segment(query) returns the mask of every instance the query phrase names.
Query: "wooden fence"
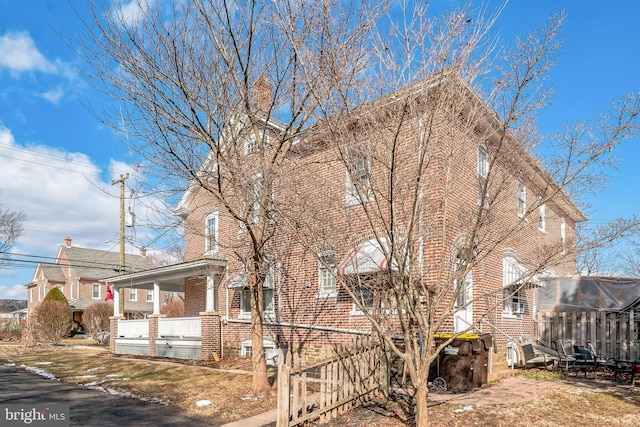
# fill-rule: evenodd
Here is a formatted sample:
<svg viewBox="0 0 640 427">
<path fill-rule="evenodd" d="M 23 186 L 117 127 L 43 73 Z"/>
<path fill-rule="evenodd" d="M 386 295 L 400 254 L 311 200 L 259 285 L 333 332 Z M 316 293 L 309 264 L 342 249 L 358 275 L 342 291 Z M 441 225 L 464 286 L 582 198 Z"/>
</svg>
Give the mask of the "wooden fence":
<svg viewBox="0 0 640 427">
<path fill-rule="evenodd" d="M 581 312 L 539 313 L 539 319 L 537 323 L 537 338 L 543 345 L 550 346 L 555 341 L 561 341 L 575 345 L 581 345 L 586 347 L 587 343 L 592 343 L 598 353 L 608 358 L 631 360 L 640 360 L 640 313 L 636 313 L 632 310 L 625 312 L 601 312 L 595 311 Z"/>
<path fill-rule="evenodd" d="M 286 364 L 280 363 L 278 369 L 278 382 L 277 427 L 294 426 L 319 417 L 321 423 L 325 423 L 351 408 L 356 402 L 369 400 L 378 393 L 388 394 L 388 359 L 380 344 L 370 347 L 347 351 L 343 349 L 337 357 L 312 365 L 293 369 Z"/>
</svg>

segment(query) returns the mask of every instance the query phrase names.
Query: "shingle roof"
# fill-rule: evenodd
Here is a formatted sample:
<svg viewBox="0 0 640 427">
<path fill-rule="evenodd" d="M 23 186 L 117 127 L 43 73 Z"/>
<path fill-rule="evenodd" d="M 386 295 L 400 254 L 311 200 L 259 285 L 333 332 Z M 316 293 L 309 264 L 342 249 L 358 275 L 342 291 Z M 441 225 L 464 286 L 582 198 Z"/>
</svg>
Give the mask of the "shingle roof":
<svg viewBox="0 0 640 427">
<path fill-rule="evenodd" d="M 115 252 L 75 247 L 68 247 L 62 244 L 61 249 L 66 255 L 75 271 L 77 277 L 90 280 L 97 280 L 113 276 L 119 272 L 120 256 L 119 252 Z M 137 272 L 148 269 L 153 267 L 149 259 L 139 255 L 133 255 L 127 254 L 125 257 L 125 273 Z"/>
<path fill-rule="evenodd" d="M 57 264 L 41 263 L 39 265 L 45 277 L 48 281 L 65 282 L 65 277 L 62 270 L 60 265 Z"/>
<path fill-rule="evenodd" d="M 0 299 L 0 312 L 7 313 L 26 308 L 27 304 L 27 300 L 4 299 Z"/>
</svg>

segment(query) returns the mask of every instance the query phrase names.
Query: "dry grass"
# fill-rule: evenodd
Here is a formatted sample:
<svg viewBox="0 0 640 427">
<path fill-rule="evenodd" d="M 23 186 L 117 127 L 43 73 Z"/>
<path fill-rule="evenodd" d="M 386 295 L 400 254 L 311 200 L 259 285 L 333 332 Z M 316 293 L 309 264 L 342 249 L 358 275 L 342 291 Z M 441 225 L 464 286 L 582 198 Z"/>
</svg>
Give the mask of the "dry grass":
<svg viewBox="0 0 640 427">
<path fill-rule="evenodd" d="M 140 396 L 158 398 L 183 409 L 190 413 L 224 422 L 234 421 L 276 408 L 275 394 L 259 399 L 251 398 L 251 373 L 226 372 L 202 366 L 188 365 L 164 361 L 126 358 L 110 355 L 102 347 L 82 345 L 26 347 L 0 345 L 0 357 L 6 358 L 18 364 L 37 367 L 56 375 L 62 381 L 82 384 L 95 383 L 103 387 L 126 391 Z M 210 400 L 212 405 L 197 408 L 196 403 L 201 400 Z"/>
<path fill-rule="evenodd" d="M 39 367 L 57 375 L 63 381 L 81 383 L 97 382 L 105 387 L 123 390 L 143 396 L 166 400 L 190 413 L 224 422 L 233 421 L 276 408 L 275 393 L 263 399 L 250 399 L 251 377 L 248 373 L 225 372 L 193 363 L 181 364 L 164 361 L 126 358 L 108 355 L 102 347 L 85 345 L 79 346 L 77 340 L 66 341 L 77 345 L 38 347 L 29 347 L 0 345 L 0 358 L 8 358 L 20 364 Z M 633 389 L 626 387 L 595 389 L 581 389 L 570 386 L 568 381 L 567 386 L 541 395 L 527 403 L 492 405 L 474 405 L 473 410 L 457 413 L 461 405 L 442 404 L 429 407 L 431 427 L 458 426 L 572 426 L 586 425 L 593 427 L 640 426 L 640 386 Z M 403 411 L 402 404 L 378 402 L 365 408 L 358 408 L 332 421 L 329 425 L 334 426 L 398 427 L 411 425 L 411 416 Z M 541 381 L 564 381 L 557 373 L 527 373 L 528 377 Z M 247 367 L 247 360 L 226 361 L 227 367 L 242 368 Z M 200 400 L 211 400 L 211 406 L 199 408 L 194 404 Z M 41 362 L 53 362 L 45 366 Z"/>
</svg>

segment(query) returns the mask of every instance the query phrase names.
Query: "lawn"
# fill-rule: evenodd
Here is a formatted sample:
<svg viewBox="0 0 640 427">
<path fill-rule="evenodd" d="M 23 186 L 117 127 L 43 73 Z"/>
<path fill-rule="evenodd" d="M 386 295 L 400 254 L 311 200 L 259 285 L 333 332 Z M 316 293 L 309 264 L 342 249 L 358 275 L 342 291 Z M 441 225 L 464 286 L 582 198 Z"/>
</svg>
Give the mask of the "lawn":
<svg viewBox="0 0 640 427">
<path fill-rule="evenodd" d="M 224 370 L 190 364 L 183 364 L 161 360 L 151 360 L 128 358 L 110 355 L 100 346 L 73 345 L 28 347 L 0 345 L 0 357 L 16 364 L 51 373 L 64 382 L 77 383 L 93 388 L 102 388 L 112 393 L 132 394 L 142 398 L 157 400 L 179 407 L 190 413 L 224 422 L 230 422 L 268 411 L 276 407 L 275 392 L 270 396 L 258 399 L 251 396 L 251 374 L 234 370 Z M 208 405 L 202 406 L 202 401 L 211 401 Z"/>
</svg>

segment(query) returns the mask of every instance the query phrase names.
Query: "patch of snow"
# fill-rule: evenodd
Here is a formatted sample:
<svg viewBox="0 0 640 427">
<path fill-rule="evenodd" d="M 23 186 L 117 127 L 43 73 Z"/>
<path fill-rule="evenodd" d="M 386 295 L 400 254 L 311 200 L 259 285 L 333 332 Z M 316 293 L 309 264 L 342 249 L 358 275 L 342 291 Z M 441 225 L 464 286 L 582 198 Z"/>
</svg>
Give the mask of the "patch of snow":
<svg viewBox="0 0 640 427">
<path fill-rule="evenodd" d="M 249 396 L 245 397 L 241 397 L 240 399 L 244 401 L 254 400 L 254 401 L 259 399 L 256 397 Z"/>
<path fill-rule="evenodd" d="M 29 371 L 48 379 L 59 381 L 59 379 L 54 375 L 46 371 L 39 368 L 22 365 L 23 366 L 25 370 Z"/>
<path fill-rule="evenodd" d="M 197 407 L 203 407 L 211 405 L 212 402 L 208 400 L 199 400 L 201 401 L 197 401 L 196 404 Z"/>
<path fill-rule="evenodd" d="M 94 371 L 106 369 L 106 367 L 104 366 L 99 366 L 101 367 L 91 368 L 86 370 L 86 372 L 94 372 Z"/>
<path fill-rule="evenodd" d="M 4 366 L 11 367 L 15 367 L 16 365 L 16 364 L 12 362 L 13 363 L 8 363 L 4 364 Z"/>
<path fill-rule="evenodd" d="M 36 365 L 50 365 L 54 364 L 54 362 L 48 361 L 44 361 L 42 362 L 37 362 Z"/>
<path fill-rule="evenodd" d="M 117 374 L 108 374 L 105 376 L 111 378 L 118 377 L 120 376 Z"/>
<path fill-rule="evenodd" d="M 80 379 L 85 379 L 96 378 L 96 376 L 94 375 L 84 375 L 80 376 L 76 376 L 75 378 Z"/>
<path fill-rule="evenodd" d="M 462 407 L 464 408 L 454 410 L 455 413 L 461 413 L 469 411 L 473 411 L 474 409 L 475 408 L 471 405 L 467 405 L 467 406 Z"/>
</svg>

